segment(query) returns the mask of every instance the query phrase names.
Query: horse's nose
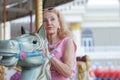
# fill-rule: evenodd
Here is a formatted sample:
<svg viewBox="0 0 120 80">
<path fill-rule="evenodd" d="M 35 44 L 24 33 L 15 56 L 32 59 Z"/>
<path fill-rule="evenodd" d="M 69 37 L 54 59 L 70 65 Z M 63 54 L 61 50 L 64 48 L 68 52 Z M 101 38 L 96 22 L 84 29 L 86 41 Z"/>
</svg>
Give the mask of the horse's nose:
<svg viewBox="0 0 120 80">
<path fill-rule="evenodd" d="M 14 41 L 10 41 L 9 44 L 11 46 L 15 46 L 15 42 Z"/>
<path fill-rule="evenodd" d="M 15 43 L 14 42 L 10 40 L 11 41 L 8 40 L 4 40 L 6 41 L 0 41 L 0 49 L 6 49 L 10 48 L 15 47 Z"/>
<path fill-rule="evenodd" d="M 4 49 L 4 48 L 8 47 L 9 41 L 5 40 L 7 41 L 0 41 L 0 49 Z"/>
<path fill-rule="evenodd" d="M 19 48 L 18 47 L 17 45 L 18 45 L 17 41 L 13 40 L 10 40 L 8 43 L 11 49 Z"/>
</svg>

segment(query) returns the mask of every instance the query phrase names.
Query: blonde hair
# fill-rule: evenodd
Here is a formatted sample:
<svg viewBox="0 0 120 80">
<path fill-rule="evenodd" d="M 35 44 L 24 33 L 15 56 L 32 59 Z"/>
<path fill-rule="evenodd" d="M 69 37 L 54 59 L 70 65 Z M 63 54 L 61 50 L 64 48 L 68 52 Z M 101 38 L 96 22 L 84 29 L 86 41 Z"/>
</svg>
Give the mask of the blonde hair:
<svg viewBox="0 0 120 80">
<path fill-rule="evenodd" d="M 55 13 L 58 17 L 59 22 L 60 26 L 60 28 L 58 30 L 58 36 L 60 39 L 64 39 L 63 38 L 68 36 L 71 37 L 72 37 L 72 35 L 70 31 L 70 29 L 69 31 L 66 27 L 65 29 L 65 24 L 63 19 L 59 11 L 54 8 L 48 8 L 43 10 L 43 14 L 47 12 L 51 12 Z"/>
</svg>

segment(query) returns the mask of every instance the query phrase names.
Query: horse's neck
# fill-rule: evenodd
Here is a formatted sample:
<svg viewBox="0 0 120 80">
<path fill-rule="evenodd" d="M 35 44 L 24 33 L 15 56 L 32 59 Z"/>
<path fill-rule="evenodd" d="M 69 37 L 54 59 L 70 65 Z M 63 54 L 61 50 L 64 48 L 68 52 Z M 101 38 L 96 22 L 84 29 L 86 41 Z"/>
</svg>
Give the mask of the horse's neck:
<svg viewBox="0 0 120 80">
<path fill-rule="evenodd" d="M 23 68 L 21 78 L 20 80 L 47 80 L 51 80 L 49 69 L 50 66 L 48 64 L 48 60 L 46 60 L 44 64 L 38 67 L 34 67 L 29 69 L 30 68 L 26 69 Z M 46 74 L 46 72 L 49 73 L 49 74 Z M 46 70 L 47 70 L 48 71 L 46 71 Z M 38 78 L 39 78 L 40 79 L 38 79 Z"/>
<path fill-rule="evenodd" d="M 21 79 L 19 80 L 37 80 L 39 74 L 42 67 L 43 66 L 38 66 L 40 67 L 37 67 L 29 69 L 23 69 L 22 72 Z"/>
</svg>

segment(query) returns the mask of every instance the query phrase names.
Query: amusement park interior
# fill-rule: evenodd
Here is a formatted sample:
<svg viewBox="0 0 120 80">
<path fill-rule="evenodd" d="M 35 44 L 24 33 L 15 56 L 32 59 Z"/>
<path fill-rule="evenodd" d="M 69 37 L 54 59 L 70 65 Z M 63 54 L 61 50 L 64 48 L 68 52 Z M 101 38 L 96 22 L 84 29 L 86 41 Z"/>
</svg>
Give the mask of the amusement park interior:
<svg viewBox="0 0 120 80">
<path fill-rule="evenodd" d="M 76 44 L 77 44 L 77 52 L 76 50 L 77 57 L 76 61 L 81 63 L 80 68 L 77 64 L 78 67 L 76 76 L 77 76 L 75 80 L 120 80 L 120 36 L 119 38 L 120 30 L 120 0 L 0 0 L 0 40 L 5 40 L 19 36 L 21 36 L 21 27 L 23 27 L 27 30 L 32 33 L 37 31 L 40 27 L 41 24 L 42 26 L 42 9 L 45 8 L 50 7 L 54 7 L 61 12 L 68 27 L 74 35 L 74 39 Z M 16 67 L 9 68 L 1 65 L 0 70 L 0 80 L 10 80 L 10 77 L 16 73 L 16 71 L 21 71 L 20 68 Z M 87 58 L 83 59 L 82 58 L 83 56 L 84 57 L 87 56 Z M 79 58 L 81 58 L 82 59 L 80 61 Z"/>
</svg>

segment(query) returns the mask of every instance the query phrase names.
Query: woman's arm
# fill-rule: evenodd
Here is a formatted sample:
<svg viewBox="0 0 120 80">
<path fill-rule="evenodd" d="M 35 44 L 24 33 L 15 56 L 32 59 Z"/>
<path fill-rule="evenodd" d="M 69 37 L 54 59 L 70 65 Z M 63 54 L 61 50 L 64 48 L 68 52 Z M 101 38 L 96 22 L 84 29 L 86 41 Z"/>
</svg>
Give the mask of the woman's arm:
<svg viewBox="0 0 120 80">
<path fill-rule="evenodd" d="M 74 48 L 74 44 L 72 39 L 69 39 L 66 43 L 64 49 L 64 53 L 62 58 L 62 62 L 56 58 L 54 56 L 51 60 L 52 65 L 54 65 L 55 69 L 56 67 L 57 72 L 61 74 L 65 77 L 70 77 L 71 76 L 73 72 L 73 68 L 75 63 L 74 64 L 75 59 L 74 61 L 75 57 Z"/>
</svg>

